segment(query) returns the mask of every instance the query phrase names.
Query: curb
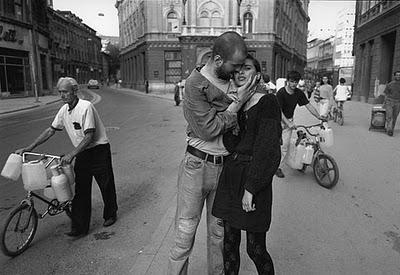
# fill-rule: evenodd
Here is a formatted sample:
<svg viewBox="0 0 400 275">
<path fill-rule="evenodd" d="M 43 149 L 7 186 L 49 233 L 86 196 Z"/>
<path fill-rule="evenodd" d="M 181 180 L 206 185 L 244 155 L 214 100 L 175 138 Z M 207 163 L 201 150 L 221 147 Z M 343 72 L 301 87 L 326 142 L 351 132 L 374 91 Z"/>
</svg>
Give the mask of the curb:
<svg viewBox="0 0 400 275">
<path fill-rule="evenodd" d="M 171 98 L 164 96 L 156 94 L 148 93 L 147 94 L 139 91 L 137 90 L 126 88 L 113 88 L 109 87 L 112 89 L 116 89 L 115 90 L 124 92 L 133 93 L 138 94 L 136 95 L 147 96 L 154 97 L 171 101 L 174 101 L 173 96 L 172 94 L 171 97 Z"/>
<path fill-rule="evenodd" d="M 149 244 L 142 249 L 136 260 L 134 265 L 129 269 L 129 274 L 142 275 L 146 275 L 154 261 L 154 260 L 160 249 L 164 245 L 165 239 L 171 229 L 174 225 L 174 220 L 176 209 L 176 202 L 177 196 L 176 193 L 170 201 L 174 203 L 169 207 L 167 211 L 163 217 L 156 230 L 152 235 Z"/>
<path fill-rule="evenodd" d="M 18 109 L 11 110 L 2 112 L 0 112 L 0 115 L 7 114 L 15 112 L 27 110 L 36 108 L 41 106 L 42 105 L 39 104 L 31 106 Z"/>
<path fill-rule="evenodd" d="M 60 99 L 54 100 L 46 103 L 43 105 L 47 105 L 55 103 L 61 101 L 61 97 Z"/>
</svg>

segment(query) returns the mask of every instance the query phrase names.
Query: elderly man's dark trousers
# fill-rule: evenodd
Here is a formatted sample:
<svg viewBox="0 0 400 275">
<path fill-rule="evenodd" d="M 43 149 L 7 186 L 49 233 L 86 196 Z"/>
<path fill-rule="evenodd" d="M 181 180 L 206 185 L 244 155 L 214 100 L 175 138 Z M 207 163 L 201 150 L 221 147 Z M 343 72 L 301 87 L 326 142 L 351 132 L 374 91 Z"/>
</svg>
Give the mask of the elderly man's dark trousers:
<svg viewBox="0 0 400 275">
<path fill-rule="evenodd" d="M 102 144 L 85 150 L 77 155 L 74 168 L 75 174 L 75 189 L 76 193 L 72 202 L 72 229 L 86 234 L 89 230 L 91 213 L 91 204 L 92 182 L 93 177 L 94 177 L 100 189 L 104 204 L 103 218 L 106 220 L 116 215 L 118 207 L 117 205 L 115 185 L 112 164 L 110 146 L 109 144 Z"/>
</svg>

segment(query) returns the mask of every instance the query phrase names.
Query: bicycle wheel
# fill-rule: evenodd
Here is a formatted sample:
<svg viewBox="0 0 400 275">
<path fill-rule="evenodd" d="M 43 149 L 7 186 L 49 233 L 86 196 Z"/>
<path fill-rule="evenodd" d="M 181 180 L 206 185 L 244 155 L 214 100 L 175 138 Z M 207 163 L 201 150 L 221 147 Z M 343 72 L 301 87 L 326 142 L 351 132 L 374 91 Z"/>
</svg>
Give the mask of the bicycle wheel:
<svg viewBox="0 0 400 275">
<path fill-rule="evenodd" d="M 25 203 L 20 205 L 11 212 L 6 220 L 1 232 L 1 244 L 0 242 L 1 249 L 5 255 L 13 257 L 20 254 L 26 250 L 33 239 L 36 232 L 37 227 L 38 223 L 38 218 L 36 210 L 31 206 Z"/>
<path fill-rule="evenodd" d="M 318 184 L 325 188 L 330 189 L 336 185 L 338 181 L 339 177 L 339 170 L 337 164 L 334 159 L 330 156 L 324 153 L 316 156 L 316 158 L 314 161 L 313 166 L 313 170 L 314 176 Z"/>
<path fill-rule="evenodd" d="M 342 114 L 341 110 L 338 114 L 337 122 L 341 127 L 344 123 L 343 112 Z"/>
</svg>

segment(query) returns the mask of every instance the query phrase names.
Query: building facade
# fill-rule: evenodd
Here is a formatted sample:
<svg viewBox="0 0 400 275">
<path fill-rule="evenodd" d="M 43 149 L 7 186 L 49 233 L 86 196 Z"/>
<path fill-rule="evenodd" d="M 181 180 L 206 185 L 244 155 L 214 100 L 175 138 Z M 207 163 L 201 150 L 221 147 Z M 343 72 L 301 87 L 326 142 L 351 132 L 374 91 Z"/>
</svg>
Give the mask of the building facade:
<svg viewBox="0 0 400 275">
<path fill-rule="evenodd" d="M 173 0 L 118 0 L 115 5 L 118 10 L 119 21 L 121 56 L 121 76 L 123 85 L 143 90 L 145 81 L 149 81 L 150 91 L 165 91 L 172 90 L 175 83 L 181 79 L 186 78 L 195 67 L 206 63 L 211 54 L 211 49 L 214 38 L 226 31 L 235 31 L 244 36 L 250 53 L 254 55 L 260 62 L 262 71 L 270 75 L 272 79 L 286 76 L 287 71 L 294 69 L 303 72 L 306 62 L 306 44 L 309 0 L 291 0 L 287 1 L 279 0 L 245 0 L 241 1 L 221 0 L 193 0 L 189 1 Z"/>
<path fill-rule="evenodd" d="M 307 44 L 307 66 L 305 72 L 305 79 L 313 80 L 313 81 L 322 79 L 323 76 L 328 76 L 332 84 L 337 84 L 337 69 L 334 65 L 335 60 L 334 59 L 335 46 L 334 41 L 335 40 L 334 35 L 325 39 L 317 39 L 317 38 L 310 40 Z"/>
<path fill-rule="evenodd" d="M 53 74 L 53 81 L 55 84 L 60 76 L 69 76 L 73 77 L 80 83 L 85 84 L 91 79 L 101 80 L 103 77 L 103 59 L 101 55 L 101 38 L 96 35 L 96 31 L 82 22 L 82 20 L 70 11 L 56 11 L 49 7 L 48 10 L 51 45 L 52 66 Z"/>
<path fill-rule="evenodd" d="M 356 6 L 354 40 L 354 44 L 353 49 L 355 57 L 355 75 L 353 91 L 353 98 L 361 101 L 373 103 L 383 91 L 386 84 L 392 80 L 393 72 L 400 69 L 400 1 L 390 1 L 378 0 L 376 1 L 357 1 Z"/>
<path fill-rule="evenodd" d="M 0 2 L 0 83 L 1 97 L 25 96 L 46 93 L 51 85 L 51 76 L 49 44 L 49 34 L 46 13 L 46 8 L 47 4 L 45 0 L 30 1 L 28 0 L 4 0 Z"/>
</svg>

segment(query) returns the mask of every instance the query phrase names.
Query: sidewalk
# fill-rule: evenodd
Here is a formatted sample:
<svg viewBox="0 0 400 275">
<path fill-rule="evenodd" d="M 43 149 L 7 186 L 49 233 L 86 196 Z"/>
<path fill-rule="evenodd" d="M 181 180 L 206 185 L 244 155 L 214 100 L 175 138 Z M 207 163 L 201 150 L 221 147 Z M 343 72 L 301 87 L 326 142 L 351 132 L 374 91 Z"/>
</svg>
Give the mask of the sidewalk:
<svg viewBox="0 0 400 275">
<path fill-rule="evenodd" d="M 37 102 L 35 97 L 8 98 L 0 100 L 0 115 L 3 115 L 16 112 L 23 111 L 47 105 L 54 103 L 61 102 L 60 94 L 50 95 L 40 96 Z M 96 101 L 99 96 L 87 89 L 83 88 L 84 93 L 78 92 L 78 97 L 84 99 L 91 101 Z"/>
<path fill-rule="evenodd" d="M 35 97 L 28 97 L 18 98 L 2 99 L 0 101 L 0 115 L 5 114 L 11 113 L 19 111 L 27 110 L 50 104 L 61 100 L 59 95 L 45 95 L 47 96 L 42 96 L 38 98 L 37 102 Z"/>
<path fill-rule="evenodd" d="M 129 93 L 134 93 L 138 95 L 144 96 L 148 96 L 158 98 L 169 100 L 174 100 L 174 94 L 172 93 L 154 93 L 154 92 L 146 94 L 146 93 L 134 89 L 126 88 L 117 88 L 115 84 L 111 85 L 109 87 L 116 90 Z"/>
</svg>

